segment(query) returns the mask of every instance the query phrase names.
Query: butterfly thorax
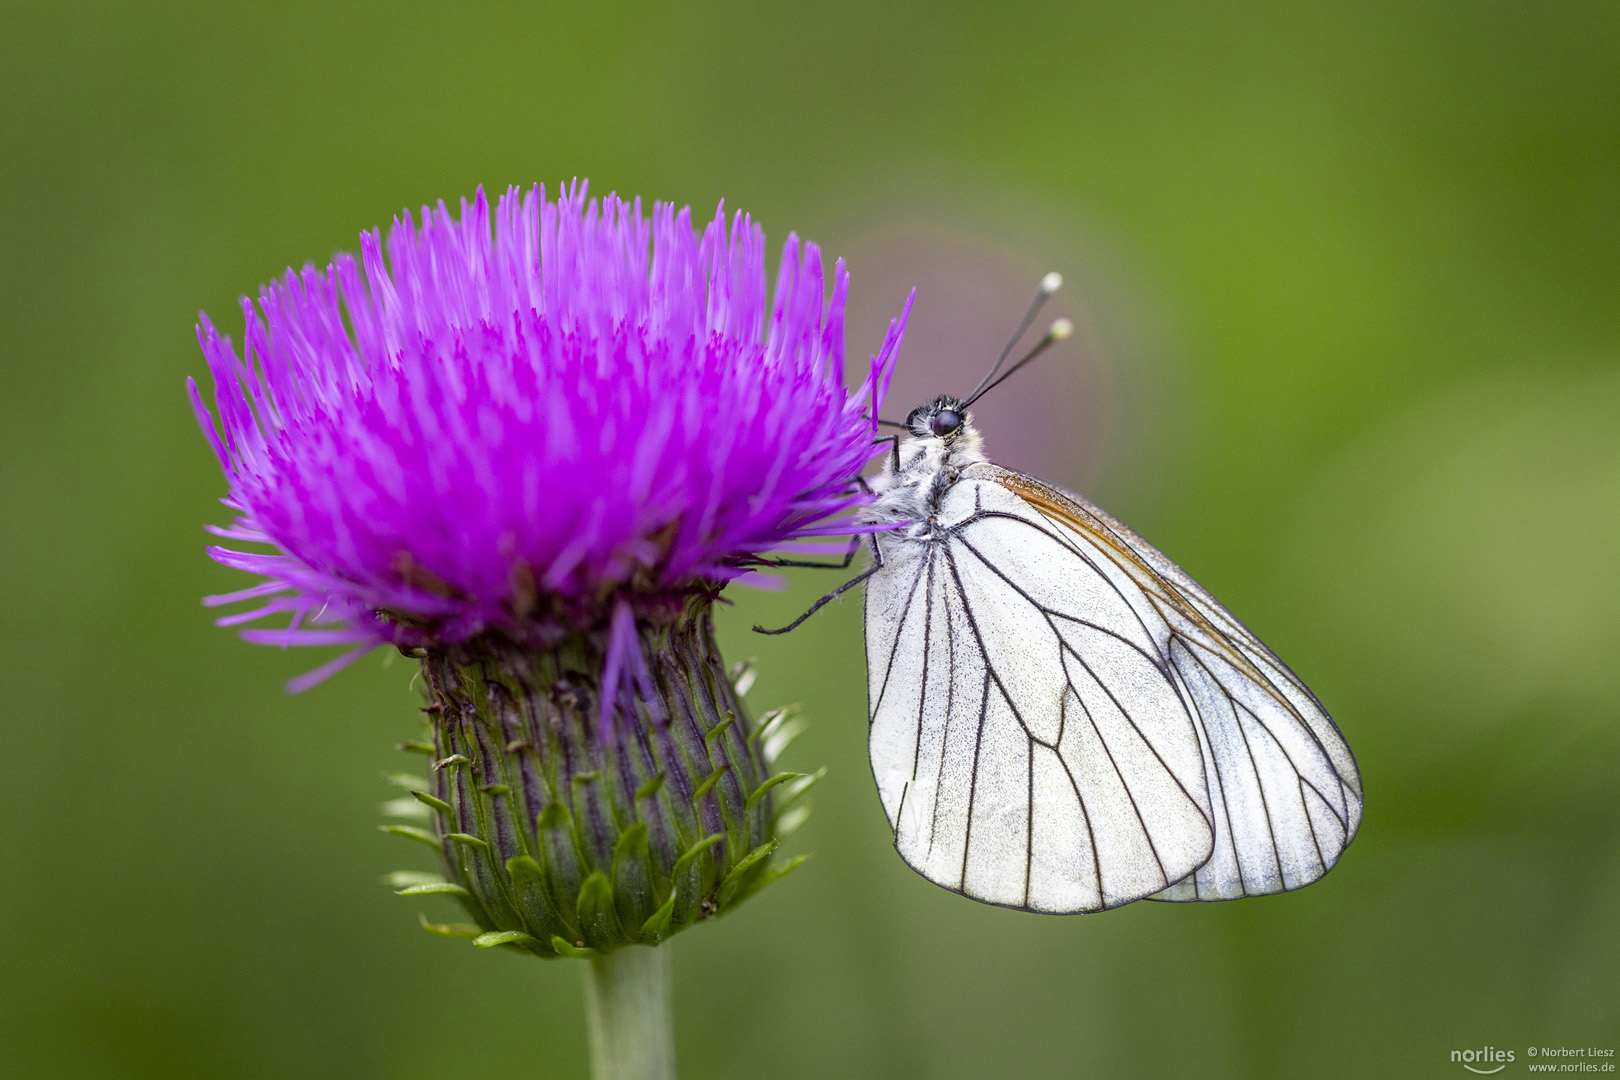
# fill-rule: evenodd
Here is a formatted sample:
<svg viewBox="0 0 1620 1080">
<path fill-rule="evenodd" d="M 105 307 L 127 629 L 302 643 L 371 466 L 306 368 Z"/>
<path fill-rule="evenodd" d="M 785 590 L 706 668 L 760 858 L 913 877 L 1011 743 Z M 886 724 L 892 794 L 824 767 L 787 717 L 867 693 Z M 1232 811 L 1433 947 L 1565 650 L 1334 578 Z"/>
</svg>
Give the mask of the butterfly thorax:
<svg viewBox="0 0 1620 1080">
<path fill-rule="evenodd" d="M 936 519 L 945 495 L 969 466 L 986 461 L 982 440 L 959 400 L 942 396 L 912 411 L 905 422 L 910 435 L 898 444 L 897 453 L 886 458 L 883 472 L 871 481 L 876 500 L 862 511 L 862 519 L 869 523 L 912 522 L 903 535 L 913 539 L 925 539 L 934 533 Z"/>
</svg>

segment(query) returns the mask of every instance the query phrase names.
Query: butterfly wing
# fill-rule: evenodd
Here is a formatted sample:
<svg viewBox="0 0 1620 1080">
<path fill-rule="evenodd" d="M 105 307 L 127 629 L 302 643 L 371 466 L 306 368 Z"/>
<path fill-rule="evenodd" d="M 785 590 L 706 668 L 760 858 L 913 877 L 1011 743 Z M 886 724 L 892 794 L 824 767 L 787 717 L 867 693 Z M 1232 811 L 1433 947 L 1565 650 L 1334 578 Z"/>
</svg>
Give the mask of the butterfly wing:
<svg viewBox="0 0 1620 1080">
<path fill-rule="evenodd" d="M 1333 867 L 1358 830 L 1363 808 L 1363 790 L 1353 754 L 1326 710 L 1298 677 L 1244 626 L 1179 567 L 1127 527 L 1081 497 L 1011 471 L 991 466 L 978 470 L 1017 495 L 1041 517 L 1044 527 L 1082 558 L 1109 561 L 1136 588 L 1132 598 L 1176 678 L 1196 722 L 1216 834 L 1212 857 L 1191 875 L 1152 898 L 1166 900 L 1220 900 L 1292 890 L 1315 881 Z"/>
<path fill-rule="evenodd" d="M 1186 704 L 1186 690 L 1158 644 L 1163 628 L 1145 618 L 1129 596 L 1130 582 L 1109 560 L 1085 556 L 1034 507 L 1003 484 L 988 478 L 960 480 L 945 496 L 934 537 L 924 540 L 893 533 L 877 539 L 885 565 L 868 581 L 866 596 L 871 762 L 898 851 L 908 864 L 935 883 L 988 903 L 1048 912 L 1092 911 L 1117 906 L 1170 888 L 1210 860 L 1214 838 L 1203 751 Z"/>
</svg>

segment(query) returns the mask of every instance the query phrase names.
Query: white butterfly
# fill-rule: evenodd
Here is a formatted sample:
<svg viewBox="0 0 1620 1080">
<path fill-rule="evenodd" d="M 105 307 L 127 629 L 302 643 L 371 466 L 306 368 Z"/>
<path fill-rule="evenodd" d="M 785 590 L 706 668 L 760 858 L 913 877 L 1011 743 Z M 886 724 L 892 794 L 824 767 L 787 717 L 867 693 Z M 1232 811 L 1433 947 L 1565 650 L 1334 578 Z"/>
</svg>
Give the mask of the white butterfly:
<svg viewBox="0 0 1620 1080">
<path fill-rule="evenodd" d="M 868 523 L 910 523 L 870 538 L 875 561 L 864 578 L 871 765 L 900 856 L 929 881 L 987 903 L 1050 913 L 1098 911 L 1141 899 L 1220 900 L 1292 890 L 1315 881 L 1335 865 L 1359 827 L 1364 797 L 1354 757 L 1326 710 L 1286 665 L 1182 570 L 1131 530 L 1082 497 L 988 462 L 966 406 L 993 384 L 1000 361 L 968 400 L 941 397 L 912 412 L 864 515 Z M 1015 342 L 1060 279 L 1050 274 L 1014 338 Z M 1064 319 L 1003 379 L 1069 331 Z"/>
</svg>

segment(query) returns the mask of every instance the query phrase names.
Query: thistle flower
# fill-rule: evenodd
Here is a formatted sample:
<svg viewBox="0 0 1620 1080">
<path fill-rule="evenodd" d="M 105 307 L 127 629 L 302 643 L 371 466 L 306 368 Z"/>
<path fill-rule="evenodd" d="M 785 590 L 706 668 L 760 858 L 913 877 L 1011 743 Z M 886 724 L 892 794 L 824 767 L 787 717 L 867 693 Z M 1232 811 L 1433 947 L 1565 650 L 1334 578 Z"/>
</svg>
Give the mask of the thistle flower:
<svg viewBox="0 0 1620 1080">
<path fill-rule="evenodd" d="M 857 478 L 874 451 L 875 422 L 905 326 L 902 312 L 854 392 L 845 389 L 843 316 L 849 276 L 838 262 L 828 302 L 819 249 L 789 236 L 767 306 L 764 233 L 745 215 L 717 215 L 697 236 L 687 209 L 589 197 L 577 182 L 548 202 L 543 188 L 505 193 L 492 214 L 482 192 L 454 218 L 444 205 L 396 220 L 387 237 L 363 233 L 360 254 L 288 274 L 241 303 L 246 326 L 242 354 L 203 316 L 198 333 L 214 381 L 217 421 L 191 383 L 195 412 L 224 470 L 235 520 L 217 535 L 270 550 L 209 549 L 213 559 L 263 580 L 207 603 L 262 602 L 221 625 L 286 616 L 285 627 L 244 629 L 246 639 L 275 645 L 350 645 L 348 652 L 291 684 L 302 690 L 373 647 L 390 644 L 421 660 L 428 692 L 428 777 L 412 784 L 434 827 L 391 826 L 438 849 L 444 880 L 408 880 L 406 891 L 453 894 L 478 924 L 465 934 L 550 957 L 654 943 L 754 892 L 773 876 L 773 789 L 783 791 L 714 642 L 710 606 L 728 583 L 753 573 L 784 545 L 856 533 L 847 515 L 866 500 Z"/>
</svg>

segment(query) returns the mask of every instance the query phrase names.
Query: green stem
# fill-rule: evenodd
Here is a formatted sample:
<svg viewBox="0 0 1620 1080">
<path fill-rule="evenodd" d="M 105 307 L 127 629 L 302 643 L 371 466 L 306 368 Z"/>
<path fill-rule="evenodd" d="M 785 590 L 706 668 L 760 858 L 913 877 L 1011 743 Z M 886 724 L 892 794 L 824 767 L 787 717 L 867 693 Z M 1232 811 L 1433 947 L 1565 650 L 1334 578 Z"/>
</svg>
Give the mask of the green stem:
<svg viewBox="0 0 1620 1080">
<path fill-rule="evenodd" d="M 669 947 L 665 947 L 627 946 L 590 958 L 585 975 L 586 1007 L 593 1080 L 676 1080 Z"/>
</svg>

